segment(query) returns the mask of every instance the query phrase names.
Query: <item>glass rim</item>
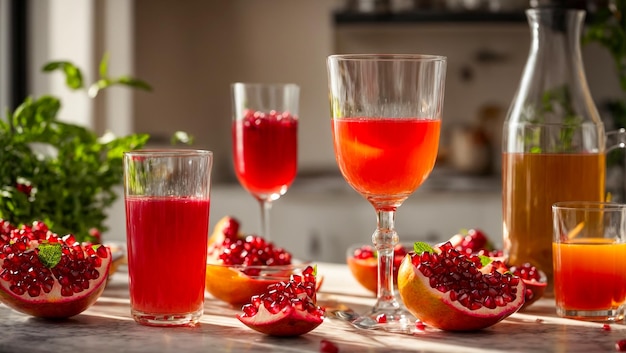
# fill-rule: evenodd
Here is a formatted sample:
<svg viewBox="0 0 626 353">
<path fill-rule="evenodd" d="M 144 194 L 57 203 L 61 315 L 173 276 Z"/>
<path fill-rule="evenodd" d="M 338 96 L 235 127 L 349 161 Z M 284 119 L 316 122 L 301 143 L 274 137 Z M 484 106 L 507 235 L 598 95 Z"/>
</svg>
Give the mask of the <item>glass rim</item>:
<svg viewBox="0 0 626 353">
<path fill-rule="evenodd" d="M 605 201 L 561 201 L 553 204 L 552 207 L 553 210 L 575 210 L 596 211 L 619 210 L 626 210 L 626 204 L 619 203 L 615 202 Z"/>
<path fill-rule="evenodd" d="M 159 156 L 174 157 L 197 156 L 212 156 L 213 152 L 208 150 L 198 149 L 189 149 L 177 148 L 173 149 L 159 148 L 151 148 L 149 149 L 142 149 L 130 151 L 125 151 L 123 154 L 126 156 Z"/>
<path fill-rule="evenodd" d="M 328 60 L 345 61 L 373 61 L 406 62 L 416 61 L 433 62 L 447 62 L 447 57 L 443 55 L 421 54 L 334 54 L 329 56 L 328 55 Z"/>
</svg>

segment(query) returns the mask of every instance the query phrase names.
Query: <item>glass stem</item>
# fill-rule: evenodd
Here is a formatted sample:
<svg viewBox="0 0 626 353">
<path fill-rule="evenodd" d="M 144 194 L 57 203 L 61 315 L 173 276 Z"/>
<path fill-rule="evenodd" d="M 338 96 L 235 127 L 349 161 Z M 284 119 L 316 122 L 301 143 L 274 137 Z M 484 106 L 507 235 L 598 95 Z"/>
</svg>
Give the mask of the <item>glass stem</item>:
<svg viewBox="0 0 626 353">
<path fill-rule="evenodd" d="M 389 309 L 398 308 L 399 305 L 395 298 L 393 279 L 393 269 L 394 247 L 398 242 L 398 235 L 394 227 L 395 215 L 395 210 L 377 210 L 377 229 L 372 236 L 372 241 L 378 252 L 378 280 L 377 303 L 374 310 L 381 309 Z"/>
<path fill-rule="evenodd" d="M 272 206 L 271 201 L 259 199 L 260 206 L 261 210 L 261 229 L 262 233 L 261 235 L 266 241 L 270 241 L 270 211 Z"/>
</svg>

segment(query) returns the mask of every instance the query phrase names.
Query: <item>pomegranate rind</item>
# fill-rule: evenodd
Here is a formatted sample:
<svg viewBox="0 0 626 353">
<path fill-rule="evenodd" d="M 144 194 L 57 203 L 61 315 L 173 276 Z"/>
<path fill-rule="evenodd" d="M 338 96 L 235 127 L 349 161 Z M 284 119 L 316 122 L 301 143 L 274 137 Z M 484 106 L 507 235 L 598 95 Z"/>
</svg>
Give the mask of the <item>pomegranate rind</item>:
<svg viewBox="0 0 626 353">
<path fill-rule="evenodd" d="M 246 316 L 238 313 L 237 317 L 241 322 L 250 328 L 258 332 L 272 336 L 283 337 L 291 337 L 303 335 L 315 329 L 323 322 L 323 318 L 314 314 L 310 314 L 304 311 L 300 311 L 288 306 L 276 314 L 271 314 L 264 306 L 260 306 L 257 314 L 251 317 Z"/>
<path fill-rule="evenodd" d="M 63 319 L 78 315 L 93 305 L 98 299 L 105 289 L 111 265 L 111 250 L 106 246 L 107 252 L 107 257 L 102 259 L 102 264 L 98 269 L 100 273 L 98 278 L 90 281 L 89 289 L 85 290 L 70 297 L 63 297 L 60 293 L 60 286 L 58 282 L 55 283 L 51 292 L 38 298 L 30 298 L 27 293 L 21 295 L 17 295 L 10 290 L 8 282 L 0 279 L 0 301 L 7 306 L 19 312 L 36 317 L 50 319 Z M 5 260 L 0 259 L 0 269 Z"/>
<path fill-rule="evenodd" d="M 547 282 L 540 282 L 533 280 L 526 280 L 522 279 L 526 287 L 527 291 L 529 290 L 532 294 L 526 294 L 525 302 L 520 310 L 524 310 L 534 303 L 544 295 L 545 290 L 547 286 Z"/>
<path fill-rule="evenodd" d="M 292 274 L 298 274 L 306 267 L 310 265 L 309 263 L 294 264 L 290 265 L 268 266 L 225 265 L 220 262 L 216 263 L 208 263 L 206 267 L 205 290 L 215 298 L 225 302 L 234 306 L 247 304 L 252 296 L 264 293 L 269 285 L 278 283 L 282 281 L 287 282 Z M 257 269 L 261 272 L 259 276 L 249 276 L 241 271 L 246 269 Z M 316 290 L 318 290 L 323 281 L 323 277 L 318 275 L 316 283 Z"/>
<path fill-rule="evenodd" d="M 368 290 L 374 293 L 378 292 L 377 291 L 377 281 L 378 271 L 377 273 L 378 262 L 376 258 L 358 259 L 350 256 L 347 260 L 347 264 L 352 274 L 357 281 L 361 285 Z"/>
<path fill-rule="evenodd" d="M 206 291 L 216 298 L 232 305 L 242 305 L 249 301 L 251 296 L 263 293 L 269 285 L 280 282 L 282 280 L 288 280 L 291 272 L 287 273 L 284 277 L 273 277 L 270 279 L 256 279 L 248 276 L 238 270 L 224 265 L 214 264 L 207 264 L 205 286 Z"/>
<path fill-rule="evenodd" d="M 518 311 L 523 306 L 525 286 L 522 280 L 516 287 L 516 299 L 505 306 L 494 309 L 483 307 L 477 310 L 470 310 L 456 301 L 451 301 L 449 292 L 443 293 L 429 286 L 429 278 L 423 275 L 413 264 L 409 253 L 404 259 L 398 271 L 398 291 L 407 310 L 426 325 L 447 331 L 476 331 L 492 326 Z"/>
</svg>

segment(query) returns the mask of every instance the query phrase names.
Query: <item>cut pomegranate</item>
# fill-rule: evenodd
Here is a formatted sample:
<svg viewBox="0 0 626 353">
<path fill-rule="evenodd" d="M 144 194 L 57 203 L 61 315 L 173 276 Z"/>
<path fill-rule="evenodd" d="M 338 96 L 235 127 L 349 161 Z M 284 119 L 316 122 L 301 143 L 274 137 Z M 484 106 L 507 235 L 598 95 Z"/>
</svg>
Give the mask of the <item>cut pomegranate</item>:
<svg viewBox="0 0 626 353">
<path fill-rule="evenodd" d="M 240 223 L 233 217 L 228 216 L 219 221 L 209 243 L 208 252 L 208 262 L 213 263 L 227 265 L 258 266 L 281 266 L 291 264 L 292 256 L 289 252 L 282 248 L 276 246 L 271 242 L 258 235 L 248 235 L 244 237 L 239 233 Z M 259 270 L 254 268 L 246 269 L 241 270 L 248 275 L 255 276 L 259 274 Z"/>
<path fill-rule="evenodd" d="M 484 232 L 478 229 L 474 229 L 462 230 L 448 240 L 455 249 L 462 253 L 469 255 L 478 253 L 479 251 L 488 252 L 493 250 L 493 246 Z"/>
<path fill-rule="evenodd" d="M 509 266 L 504 263 L 503 250 L 493 248 L 491 241 L 484 232 L 478 229 L 468 229 L 460 232 L 452 237 L 449 241 L 456 250 L 467 255 L 472 255 L 485 256 L 493 259 L 494 263 L 490 266 L 496 266 L 499 272 L 504 273 L 510 271 L 522 279 L 526 287 L 525 294 L 525 302 L 520 310 L 524 310 L 542 297 L 547 286 L 547 278 L 544 273 L 531 264 L 527 263 L 517 266 Z"/>
<path fill-rule="evenodd" d="M 315 270 L 310 266 L 304 270 L 302 275 L 292 275 L 288 282 L 281 282 L 268 286 L 265 293 L 251 297 L 250 302 L 242 307 L 243 313 L 236 315 L 238 319 L 247 326 L 259 332 L 274 336 L 298 336 L 310 332 L 323 322 L 324 309 L 316 305 L 316 287 Z"/>
<path fill-rule="evenodd" d="M 525 263 L 520 266 L 511 266 L 508 270 L 522 279 L 526 287 L 525 296 L 525 302 L 521 309 L 522 311 L 542 297 L 547 286 L 547 276 L 542 271 L 538 269 L 530 263 Z"/>
<path fill-rule="evenodd" d="M 359 283 L 364 287 L 374 293 L 377 293 L 377 283 L 378 269 L 377 250 L 371 245 L 349 247 L 346 262 L 352 274 Z M 397 275 L 400 264 L 408 252 L 403 244 L 398 244 L 394 247 L 393 270 L 394 275 L 393 279 L 395 285 L 397 282 Z"/>
<path fill-rule="evenodd" d="M 0 220 L 0 300 L 6 305 L 18 311 L 34 316 L 46 318 L 65 318 L 79 314 L 93 304 L 104 290 L 111 262 L 111 252 L 105 245 L 93 245 L 89 243 L 78 243 L 71 234 L 62 238 L 51 232 L 44 223 L 34 222 L 32 226 L 13 227 Z"/>
<path fill-rule="evenodd" d="M 466 331 L 482 329 L 495 324 L 520 309 L 524 302 L 525 285 L 519 277 L 509 273 L 499 273 L 495 267 L 483 268 L 481 257 L 463 253 L 455 248 L 449 241 L 434 249 L 424 243 L 416 243 L 416 250 L 405 258 L 400 268 L 398 276 L 398 289 L 405 305 L 409 311 L 425 324 L 442 330 L 459 331 Z"/>
</svg>

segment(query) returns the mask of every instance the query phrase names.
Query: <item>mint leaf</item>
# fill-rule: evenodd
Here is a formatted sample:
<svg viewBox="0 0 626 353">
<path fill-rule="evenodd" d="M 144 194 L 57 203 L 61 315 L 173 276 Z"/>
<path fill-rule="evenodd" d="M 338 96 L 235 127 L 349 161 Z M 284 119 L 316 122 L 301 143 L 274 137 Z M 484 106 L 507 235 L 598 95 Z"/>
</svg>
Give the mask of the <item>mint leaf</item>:
<svg viewBox="0 0 626 353">
<path fill-rule="evenodd" d="M 38 254 L 39 258 L 43 265 L 49 268 L 54 268 L 59 262 L 61 258 L 62 253 L 61 244 L 59 243 L 45 243 L 39 245 L 38 250 Z"/>
<path fill-rule="evenodd" d="M 432 253 L 436 252 L 435 251 L 430 245 L 424 242 L 415 242 L 414 245 L 414 250 L 416 254 L 420 255 L 425 252 Z"/>
<path fill-rule="evenodd" d="M 481 255 L 477 256 L 479 257 L 482 267 L 484 267 L 494 261 L 493 260 L 493 259 L 487 256 Z"/>
</svg>

